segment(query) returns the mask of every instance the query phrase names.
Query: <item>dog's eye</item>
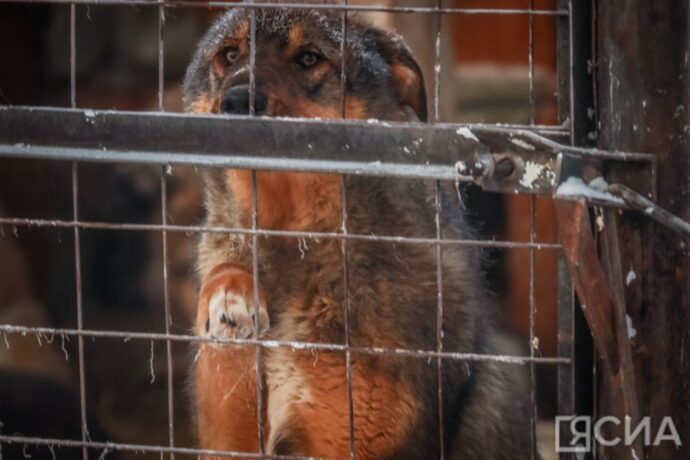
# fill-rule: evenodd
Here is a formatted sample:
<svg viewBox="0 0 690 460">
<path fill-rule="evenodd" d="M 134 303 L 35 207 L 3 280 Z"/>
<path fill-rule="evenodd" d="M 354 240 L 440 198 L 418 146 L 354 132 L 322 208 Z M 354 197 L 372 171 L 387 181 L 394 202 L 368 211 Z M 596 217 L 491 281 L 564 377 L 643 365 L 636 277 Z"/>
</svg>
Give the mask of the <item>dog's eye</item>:
<svg viewBox="0 0 690 460">
<path fill-rule="evenodd" d="M 297 62 L 301 69 L 305 69 L 310 68 L 314 66 L 321 60 L 321 56 L 314 52 L 310 51 L 306 51 L 301 53 L 298 57 Z"/>
<path fill-rule="evenodd" d="M 230 46 L 224 49 L 224 56 L 227 62 L 231 64 L 234 63 L 239 56 L 240 52 L 239 48 Z"/>
</svg>

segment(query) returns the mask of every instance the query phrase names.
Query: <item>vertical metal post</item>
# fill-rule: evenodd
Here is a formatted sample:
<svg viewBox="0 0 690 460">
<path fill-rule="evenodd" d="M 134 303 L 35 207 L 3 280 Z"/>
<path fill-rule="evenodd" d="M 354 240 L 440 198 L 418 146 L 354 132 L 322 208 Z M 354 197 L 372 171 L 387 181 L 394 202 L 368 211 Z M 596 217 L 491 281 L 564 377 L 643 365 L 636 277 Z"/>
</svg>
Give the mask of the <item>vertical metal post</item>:
<svg viewBox="0 0 690 460">
<path fill-rule="evenodd" d="M 436 247 L 437 273 L 437 315 L 436 330 L 437 352 L 443 352 L 443 290 L 443 269 L 442 265 L 443 257 L 441 241 L 442 237 L 441 225 L 442 201 L 441 185 L 440 181 L 436 181 L 435 198 L 435 212 L 436 238 L 437 242 Z M 437 360 L 438 400 L 438 406 L 439 440 L 440 444 L 439 449 L 441 460 L 445 458 L 444 408 L 443 383 L 443 359 L 439 356 Z"/>
<path fill-rule="evenodd" d="M 593 91 L 594 87 L 591 73 L 592 57 L 592 0 L 558 0 L 558 9 L 568 9 L 568 17 L 559 17 L 557 21 L 557 57 L 559 122 L 569 124 L 572 146 L 591 146 L 593 141 L 591 133 L 595 132 Z M 594 371 L 593 346 L 586 322 L 580 309 L 576 307 L 572 284 L 562 252 L 559 257 L 558 284 L 558 356 L 572 359 L 571 365 L 558 366 L 558 415 L 586 415 L 592 413 L 593 382 L 591 377 Z M 568 433 L 559 426 L 561 444 L 568 441 Z M 578 161 L 568 165 L 574 172 L 582 168 Z M 562 453 L 560 459 L 572 459 L 574 455 Z"/>
<path fill-rule="evenodd" d="M 690 0 L 659 0 L 652 2 L 637 0 L 626 0 L 615 2 L 600 1 L 596 3 L 597 31 L 597 61 L 596 72 L 598 113 L 599 117 L 598 147 L 606 149 L 631 149 L 656 153 L 658 177 L 663 178 L 656 185 L 656 203 L 677 215 L 690 217 L 690 141 L 688 126 L 690 126 L 690 58 Z M 630 214 L 618 218 L 618 235 L 623 275 L 633 272 L 636 278 L 623 286 L 626 310 L 632 328 L 637 332 L 632 343 L 635 380 L 641 416 L 651 416 L 652 433 L 656 433 L 664 417 L 671 417 L 684 445 L 677 447 L 672 441 L 645 448 L 645 457 L 652 460 L 690 458 L 690 393 L 686 390 L 690 384 L 690 361 L 685 357 L 690 350 L 690 242 L 648 220 Z M 634 172 L 619 172 L 614 170 L 609 173 L 611 181 L 635 180 Z"/>
<path fill-rule="evenodd" d="M 535 248 L 530 246 L 529 253 L 529 342 L 530 358 L 535 358 L 538 350 L 538 339 L 535 334 L 536 308 L 535 283 Z M 536 365 L 534 361 L 531 361 L 529 367 L 530 402 L 531 406 L 530 420 L 531 434 L 531 459 L 537 459 L 537 449 L 536 424 L 538 416 L 536 383 L 537 385 Z M 530 243 L 534 244 L 536 241 L 536 198 L 533 194 L 530 198 Z"/>
</svg>

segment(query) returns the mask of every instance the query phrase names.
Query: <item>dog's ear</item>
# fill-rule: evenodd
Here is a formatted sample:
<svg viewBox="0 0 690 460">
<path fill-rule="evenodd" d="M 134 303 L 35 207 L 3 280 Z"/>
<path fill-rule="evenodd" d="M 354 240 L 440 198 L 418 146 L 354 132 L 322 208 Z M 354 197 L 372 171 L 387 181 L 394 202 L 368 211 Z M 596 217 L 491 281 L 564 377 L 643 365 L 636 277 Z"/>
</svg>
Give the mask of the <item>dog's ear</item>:
<svg viewBox="0 0 690 460">
<path fill-rule="evenodd" d="M 398 99 L 402 105 L 410 107 L 421 121 L 427 121 L 427 104 L 424 80 L 422 72 L 411 51 L 400 36 L 394 33 L 380 31 L 377 35 L 377 45 L 380 53 L 389 65 L 393 88 Z"/>
</svg>

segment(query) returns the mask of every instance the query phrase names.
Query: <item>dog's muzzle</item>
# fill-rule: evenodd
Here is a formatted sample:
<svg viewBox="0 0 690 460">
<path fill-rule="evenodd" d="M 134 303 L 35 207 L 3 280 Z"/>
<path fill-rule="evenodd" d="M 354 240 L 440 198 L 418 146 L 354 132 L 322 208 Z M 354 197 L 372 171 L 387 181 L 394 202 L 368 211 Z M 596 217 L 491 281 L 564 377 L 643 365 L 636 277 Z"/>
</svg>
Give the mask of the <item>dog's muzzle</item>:
<svg viewBox="0 0 690 460">
<path fill-rule="evenodd" d="M 222 99 L 220 108 L 223 113 L 238 115 L 245 115 L 249 114 L 249 106 L 250 96 L 249 85 L 239 85 L 229 89 Z M 254 114 L 261 114 L 266 110 L 267 104 L 267 97 L 257 88 L 255 92 L 254 103 Z"/>
</svg>

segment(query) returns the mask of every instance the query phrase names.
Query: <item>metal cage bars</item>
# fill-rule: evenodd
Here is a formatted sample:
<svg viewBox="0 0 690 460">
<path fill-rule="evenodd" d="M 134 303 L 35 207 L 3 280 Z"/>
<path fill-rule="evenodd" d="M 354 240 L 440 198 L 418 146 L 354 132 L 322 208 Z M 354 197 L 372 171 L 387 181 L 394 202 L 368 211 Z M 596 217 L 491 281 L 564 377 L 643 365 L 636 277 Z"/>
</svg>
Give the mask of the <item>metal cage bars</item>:
<svg viewBox="0 0 690 460">
<path fill-rule="evenodd" d="M 161 225 L 120 224 L 80 221 L 78 209 L 78 161 L 92 161 L 91 152 L 84 151 L 84 155 L 72 160 L 73 221 L 33 219 L 1 218 L 0 224 L 73 228 L 74 233 L 78 329 L 40 328 L 0 325 L 2 333 L 31 333 L 49 335 L 77 335 L 79 343 L 79 381 L 82 435 L 81 441 L 0 436 L 0 442 L 18 442 L 83 448 L 84 459 L 88 458 L 88 448 L 132 450 L 174 454 L 188 454 L 274 458 L 264 452 L 263 421 L 259 416 L 258 432 L 260 452 L 252 454 L 175 447 L 171 341 L 200 342 L 208 341 L 236 344 L 257 345 L 257 402 L 260 414 L 264 403 L 259 372 L 262 348 L 288 347 L 300 349 L 343 351 L 346 355 L 350 435 L 350 457 L 354 458 L 355 434 L 353 417 L 351 353 L 390 354 L 437 360 L 439 417 L 441 455 L 443 459 L 442 367 L 443 359 L 492 360 L 509 364 L 530 365 L 530 396 L 533 408 L 532 426 L 534 434 L 536 410 L 535 364 L 567 366 L 572 364 L 571 357 L 545 358 L 536 356 L 534 326 L 536 311 L 534 292 L 534 256 L 536 250 L 561 248 L 558 244 L 536 243 L 534 196 L 531 203 L 530 243 L 444 239 L 440 228 L 440 180 L 457 179 L 457 171 L 435 170 L 427 165 L 411 169 L 407 176 L 435 178 L 436 188 L 435 200 L 436 238 L 416 238 L 349 234 L 347 228 L 346 173 L 405 176 L 390 168 L 377 171 L 376 165 L 359 164 L 348 169 L 341 164 L 328 165 L 329 169 L 343 173 L 342 186 L 342 229 L 340 233 L 272 231 L 260 229 L 257 225 L 257 203 L 256 170 L 262 164 L 244 165 L 252 167 L 253 204 L 251 229 L 221 228 L 168 225 L 167 220 L 167 183 L 165 168 L 161 168 L 160 187 L 162 206 Z M 219 232 L 251 235 L 253 244 L 253 270 L 255 278 L 255 308 L 259 309 L 257 248 L 259 236 L 276 236 L 300 238 L 339 238 L 342 244 L 346 328 L 344 344 L 329 344 L 232 339 L 222 340 L 170 333 L 171 316 L 168 288 L 168 273 L 167 234 L 172 231 Z M 530 315 L 530 355 L 524 357 L 444 352 L 442 341 L 443 330 L 442 249 L 447 243 L 485 247 L 528 248 L 530 256 L 530 280 L 529 293 Z M 351 239 L 398 243 L 435 245 L 437 254 L 437 350 L 414 350 L 351 346 L 349 334 L 350 300 L 348 284 L 348 243 Z M 90 441 L 86 419 L 83 337 L 110 337 L 165 341 L 168 368 L 168 414 L 169 446 L 148 446 Z M 165 334 L 86 330 L 83 326 L 82 317 L 80 232 L 81 228 L 112 229 L 127 231 L 159 231 L 163 239 L 163 265 L 165 320 Z M 32 3 L 58 3 L 70 4 L 70 99 L 72 108 L 76 109 L 76 5 L 144 5 L 158 7 L 158 111 L 163 112 L 165 9 L 180 7 L 251 8 L 250 93 L 255 91 L 254 75 L 256 22 L 254 13 L 257 8 L 282 8 L 323 9 L 342 11 L 341 65 L 344 60 L 347 13 L 351 11 L 369 11 L 435 14 L 436 20 L 433 112 L 435 125 L 439 120 L 441 60 L 441 14 L 482 15 L 529 15 L 529 84 L 530 126 L 556 136 L 566 134 L 553 128 L 535 126 L 534 73 L 534 16 L 568 17 L 568 9 L 536 10 L 532 0 L 528 9 L 443 8 L 441 0 L 432 7 L 354 6 L 347 3 L 335 5 L 293 4 L 211 2 L 124 0 L 38 0 Z M 69 151 L 75 147 L 65 146 L 63 151 L 34 149 L 28 155 L 43 158 L 70 158 Z M 112 155 L 101 156 L 102 161 L 135 161 L 156 163 L 152 157 L 132 158 L 118 155 L 111 151 Z M 27 154 L 25 146 L 16 146 L 15 151 L 6 144 L 3 149 L 8 155 Z M 302 164 L 288 162 L 284 169 L 307 168 L 314 159 L 306 158 Z M 345 88 L 344 65 L 341 66 L 342 111 L 345 119 Z M 182 163 L 195 164 L 199 157 L 193 154 Z M 533 436 L 531 449 L 534 458 L 536 446 Z M 253 99 L 250 95 L 250 115 L 253 115 Z M 160 161 L 165 160 L 166 152 L 161 152 Z"/>
</svg>

